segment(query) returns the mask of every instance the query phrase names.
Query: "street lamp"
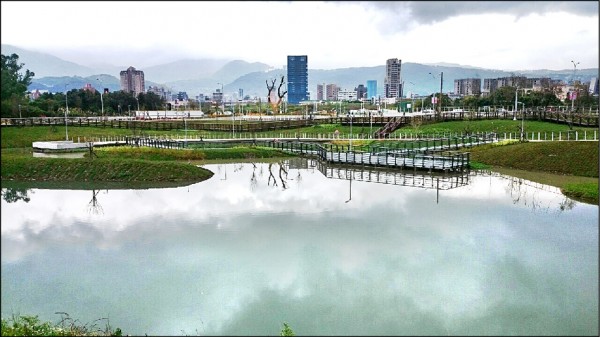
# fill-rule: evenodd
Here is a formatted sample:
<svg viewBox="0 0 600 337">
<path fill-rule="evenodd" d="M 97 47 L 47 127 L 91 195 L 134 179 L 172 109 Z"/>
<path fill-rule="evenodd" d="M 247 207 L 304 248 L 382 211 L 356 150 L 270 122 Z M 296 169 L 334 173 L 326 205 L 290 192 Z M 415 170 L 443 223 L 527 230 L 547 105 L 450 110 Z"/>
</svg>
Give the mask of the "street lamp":
<svg viewBox="0 0 600 337">
<path fill-rule="evenodd" d="M 441 115 L 442 110 L 443 96 L 443 72 L 441 72 L 440 75 L 440 100 L 439 105 L 440 117 Z"/>
<path fill-rule="evenodd" d="M 576 66 L 581 62 L 576 62 L 572 60 L 570 61 L 572 62 L 574 67 L 573 78 L 573 85 L 574 91 L 578 91 L 576 89 L 575 74 L 576 76 Z M 577 94 L 574 94 L 572 91 L 570 94 L 571 104 L 572 102 L 571 111 L 575 110 L 574 109 L 574 102 L 577 96 Z"/>
<path fill-rule="evenodd" d="M 101 103 L 101 115 L 102 119 L 104 118 L 103 103 L 103 90 L 104 92 L 103 86 L 103 82 L 98 78 L 97 77 L 97 81 L 99 81 L 101 85 L 100 91 Z"/>
<path fill-rule="evenodd" d="M 519 88 L 518 85 L 515 91 L 515 102 L 514 107 L 515 113 L 513 119 L 514 120 L 516 120 L 516 115 L 518 108 L 518 92 Z"/>
<path fill-rule="evenodd" d="M 21 104 L 18 105 L 19 111 L 19 118 L 21 119 L 22 118 L 21 111 Z"/>
<path fill-rule="evenodd" d="M 184 147 L 187 147 L 187 125 L 185 113 L 184 114 L 183 119 L 184 123 L 185 135 L 184 143 Z"/>
<path fill-rule="evenodd" d="M 409 81 L 408 83 L 412 85 L 413 89 L 410 93 L 411 93 L 411 113 L 414 113 L 414 92 L 413 92 L 415 84 L 414 83 Z"/>
<path fill-rule="evenodd" d="M 369 113 L 370 129 L 370 133 L 372 136 L 372 120 L 371 111 L 369 108 Z M 364 106 L 364 102 L 361 98 L 361 114 L 364 116 L 365 111 Z"/>
<path fill-rule="evenodd" d="M 230 105 L 232 116 L 232 138 L 235 138 L 235 107 L 233 103 L 231 97 L 230 99 Z"/>
<path fill-rule="evenodd" d="M 222 83 L 218 82 L 220 83 L 216 83 L 221 85 L 221 92 L 222 100 L 221 98 L 222 104 L 223 115 L 224 114 L 225 114 L 224 95 L 224 87 L 223 83 Z M 233 110 L 232 113 L 232 137 L 235 138 L 235 116 Z"/>
<path fill-rule="evenodd" d="M 442 106 L 442 101 L 443 83 L 443 72 L 441 72 L 440 75 L 440 90 L 438 108 L 439 106 L 439 115 L 437 116 L 441 116 Z M 435 76 L 432 73 L 428 73 L 431 74 L 435 80 Z"/>
<path fill-rule="evenodd" d="M 68 105 L 68 95 L 67 86 L 70 84 L 68 83 L 66 84 L 65 85 L 65 101 L 66 105 L 65 116 L 65 129 L 66 141 L 68 141 L 68 136 L 67 123 Z"/>
</svg>

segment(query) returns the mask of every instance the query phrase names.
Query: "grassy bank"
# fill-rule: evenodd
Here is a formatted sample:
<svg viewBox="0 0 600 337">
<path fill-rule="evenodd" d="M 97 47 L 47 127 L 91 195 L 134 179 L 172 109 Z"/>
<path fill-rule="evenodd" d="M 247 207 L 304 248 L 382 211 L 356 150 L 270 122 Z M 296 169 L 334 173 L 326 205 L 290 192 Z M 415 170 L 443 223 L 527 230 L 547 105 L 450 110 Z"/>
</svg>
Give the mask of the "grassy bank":
<svg viewBox="0 0 600 337">
<path fill-rule="evenodd" d="M 489 167 L 498 171 L 533 181 L 557 187 L 566 195 L 580 201 L 595 204 L 599 202 L 598 182 L 599 170 L 599 142 L 526 142 L 524 143 L 508 143 L 504 146 L 486 145 L 468 149 L 471 154 L 471 160 L 476 168 Z"/>
<path fill-rule="evenodd" d="M 468 149 L 471 154 L 471 160 L 495 166 L 539 172 L 546 172 L 579 176 L 586 177 L 598 177 L 598 161 L 599 157 L 598 142 L 527 142 L 523 143 L 508 143 L 504 146 L 496 146 L 492 144 L 480 146 Z"/>
<path fill-rule="evenodd" d="M 134 159 L 100 158 L 90 160 L 86 158 L 74 159 L 52 158 L 36 158 L 27 156 L 10 154 L 2 151 L 2 180 L 31 181 L 41 181 L 84 182 L 88 181 L 95 182 L 179 182 L 191 183 L 205 180 L 211 177 L 213 173 L 205 169 L 196 166 L 174 161 L 158 161 Z"/>
<path fill-rule="evenodd" d="M 224 159 L 237 158 L 242 159 L 284 157 L 288 155 L 278 150 L 266 148 L 248 148 L 180 150 L 139 147 L 110 147 L 96 149 L 92 159 L 87 153 L 85 158 L 34 158 L 30 149 L 2 149 L 2 169 L 1 174 L 2 180 L 25 181 L 64 182 L 121 182 L 125 183 L 140 182 L 165 182 L 192 183 L 205 180 L 214 175 L 210 171 L 189 163 L 211 159 Z"/>
<path fill-rule="evenodd" d="M 520 120 L 501 119 L 503 120 L 484 120 L 462 121 L 453 121 L 419 125 L 418 127 L 409 125 L 403 127 L 395 131 L 395 133 L 454 133 L 469 132 L 473 133 L 484 132 L 509 133 L 520 132 L 521 122 Z M 566 132 L 570 130 L 568 126 L 569 125 L 538 121 L 524 121 L 525 132 L 543 132 L 551 133 Z M 573 127 L 572 131 L 577 131 L 582 134 L 587 131 L 591 137 L 598 128 L 592 127 Z"/>
<path fill-rule="evenodd" d="M 166 149 L 161 149 L 145 147 L 129 147 L 121 146 L 119 147 L 112 147 L 98 148 L 95 151 L 99 158 L 128 159 L 140 159 L 158 161 L 196 161 L 220 159 L 248 159 L 263 158 L 286 157 L 290 155 L 279 150 L 262 147 L 246 147 L 242 146 L 227 148 L 208 148 L 204 149 L 200 148 L 186 150 Z"/>
<path fill-rule="evenodd" d="M 393 133 L 459 133 L 467 131 L 476 132 L 514 133 L 519 131 L 521 121 L 505 120 L 478 120 L 474 121 L 455 121 L 421 125 L 417 127 L 408 125 L 398 129 Z M 188 137 L 214 137 L 231 138 L 231 132 L 215 131 L 187 130 L 187 134 L 183 129 L 168 131 L 162 131 L 150 130 L 68 126 L 68 133 L 69 139 L 82 140 L 97 137 L 112 137 L 137 135 L 183 137 L 186 133 Z M 30 147 L 33 141 L 56 141 L 65 140 L 65 126 L 41 126 L 29 127 L 3 127 L 1 135 L 1 148 Z M 297 134 L 304 133 L 312 135 L 323 134 L 332 134 L 337 130 L 343 135 L 350 134 L 350 125 L 330 124 L 319 124 L 300 128 L 258 132 L 254 134 L 242 133 L 235 133 L 239 136 L 250 137 L 254 135 L 277 138 L 282 134 Z M 525 128 L 526 132 L 556 133 L 569 131 L 568 125 L 537 121 L 525 121 Z M 380 126 L 358 125 L 353 125 L 351 133 L 366 135 L 377 130 Z M 574 127 L 572 131 L 578 131 L 581 138 L 586 131 L 589 139 L 592 137 L 597 128 Z M 230 122 L 224 120 L 220 122 L 228 126 Z"/>
</svg>

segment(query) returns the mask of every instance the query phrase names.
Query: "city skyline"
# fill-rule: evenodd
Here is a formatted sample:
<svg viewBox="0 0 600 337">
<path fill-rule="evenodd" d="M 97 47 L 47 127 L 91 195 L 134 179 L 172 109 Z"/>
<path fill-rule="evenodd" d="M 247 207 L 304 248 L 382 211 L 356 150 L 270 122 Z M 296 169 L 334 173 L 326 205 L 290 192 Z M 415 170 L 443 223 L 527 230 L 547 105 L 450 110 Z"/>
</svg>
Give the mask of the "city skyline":
<svg viewBox="0 0 600 337">
<path fill-rule="evenodd" d="M 2 1 L 2 42 L 22 48 L 49 53 L 66 60 L 87 66 L 106 64 L 143 68 L 184 59 L 214 58 L 266 63 L 277 68 L 285 65 L 286 55 L 308 55 L 311 59 L 311 69 L 326 69 L 379 66 L 385 58 L 396 57 L 402 61 L 428 64 L 445 63 L 502 70 L 542 69 L 557 70 L 572 68 L 571 60 L 577 60 L 579 69 L 598 67 L 598 2 L 587 1 L 573 2 L 562 1 L 504 2 L 499 1 L 459 2 L 225 2 L 24 2 Z M 27 17 L 28 23 L 23 25 L 23 17 Z"/>
</svg>

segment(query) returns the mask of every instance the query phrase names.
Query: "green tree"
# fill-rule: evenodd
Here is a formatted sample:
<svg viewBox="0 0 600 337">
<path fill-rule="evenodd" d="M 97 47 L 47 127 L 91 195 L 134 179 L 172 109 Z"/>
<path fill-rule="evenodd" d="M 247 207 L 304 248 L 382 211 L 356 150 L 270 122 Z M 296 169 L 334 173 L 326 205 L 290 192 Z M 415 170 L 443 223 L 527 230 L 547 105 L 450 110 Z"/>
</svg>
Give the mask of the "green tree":
<svg viewBox="0 0 600 337">
<path fill-rule="evenodd" d="M 280 333 L 280 336 L 295 336 L 295 334 L 291 328 L 290 328 L 288 324 L 284 322 L 283 325 L 283 327 Z"/>
<path fill-rule="evenodd" d="M 13 53 L 9 56 L 1 54 L 1 81 L 0 92 L 1 110 L 0 115 L 3 117 L 14 117 L 18 116 L 18 106 L 25 102 L 25 95 L 27 91 L 27 88 L 35 74 L 27 69 L 23 75 L 20 71 L 24 65 L 23 63 L 18 63 L 18 55 Z"/>
<path fill-rule="evenodd" d="M 516 93 L 516 87 L 504 86 L 499 88 L 491 95 L 494 105 L 509 106 L 514 106 L 515 97 Z"/>
</svg>

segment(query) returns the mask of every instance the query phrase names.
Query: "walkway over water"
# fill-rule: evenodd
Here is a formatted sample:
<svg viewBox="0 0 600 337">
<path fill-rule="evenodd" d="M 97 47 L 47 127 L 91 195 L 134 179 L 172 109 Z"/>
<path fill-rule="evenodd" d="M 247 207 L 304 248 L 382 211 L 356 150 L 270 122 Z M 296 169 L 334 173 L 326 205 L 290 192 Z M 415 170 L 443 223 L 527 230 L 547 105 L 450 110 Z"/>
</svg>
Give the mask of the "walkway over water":
<svg viewBox="0 0 600 337">
<path fill-rule="evenodd" d="M 364 152 L 349 150 L 341 150 L 332 145 L 323 145 L 311 143 L 293 142 L 268 142 L 264 145 L 274 148 L 289 152 L 316 156 L 320 159 L 329 162 L 343 164 L 354 164 L 406 168 L 437 170 L 448 170 L 453 171 L 466 169 L 468 167 L 470 158 L 469 153 L 428 154 L 420 150 L 412 150 L 377 152 Z"/>
<path fill-rule="evenodd" d="M 405 169 L 405 168 L 446 171 L 461 171 L 468 168 L 470 161 L 470 154 L 466 152 L 450 152 L 465 147 L 469 147 L 498 141 L 494 134 L 485 134 L 474 136 L 464 137 L 460 139 L 441 139 L 437 142 L 431 141 L 401 143 L 394 147 L 372 147 L 367 151 L 356 151 L 350 146 L 341 146 L 330 144 L 319 144 L 294 141 L 278 141 L 260 142 L 259 144 L 289 152 L 315 156 L 327 162 L 343 164 L 354 164 L 391 167 Z"/>
<path fill-rule="evenodd" d="M 331 144 L 320 144 L 312 142 L 306 142 L 295 140 L 288 141 L 247 139 L 246 142 L 250 142 L 254 145 L 264 146 L 298 154 L 315 156 L 324 161 L 343 164 L 354 164 L 403 168 L 448 171 L 461 171 L 469 167 L 470 154 L 466 152 L 452 152 L 465 147 L 469 147 L 498 141 L 495 134 L 481 134 L 458 138 L 453 138 L 434 140 L 424 140 L 398 143 L 389 147 L 376 146 L 370 147 L 366 150 L 354 148 L 350 145 L 346 146 Z M 136 137 L 127 137 L 124 144 L 134 146 L 147 146 L 161 148 L 183 149 L 189 147 L 204 147 L 209 144 L 211 148 L 216 144 L 231 145 L 235 143 L 230 142 L 218 143 L 214 141 L 208 142 L 201 140 L 193 140 L 176 141 L 169 139 L 159 139 Z"/>
</svg>

